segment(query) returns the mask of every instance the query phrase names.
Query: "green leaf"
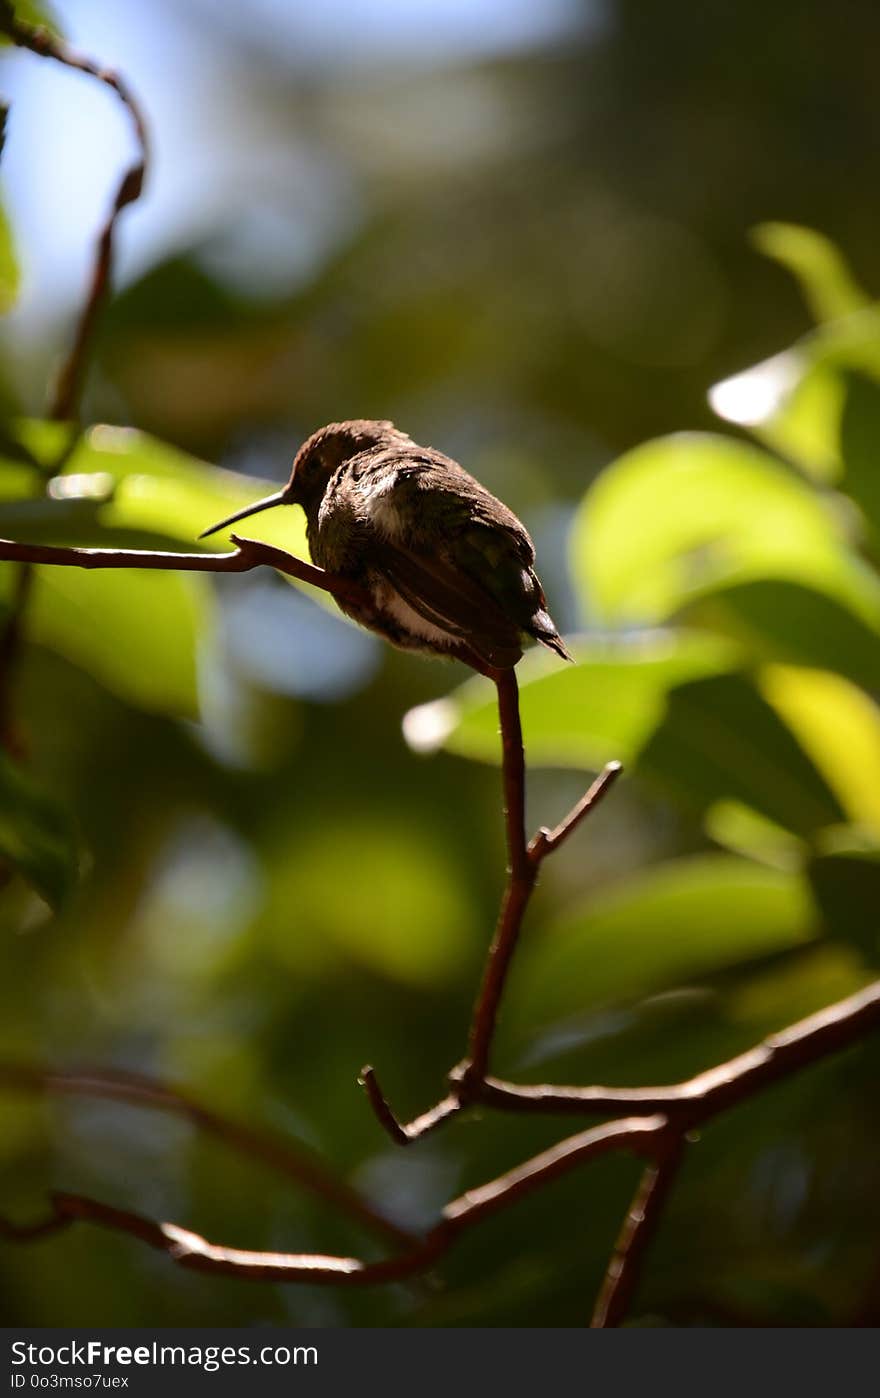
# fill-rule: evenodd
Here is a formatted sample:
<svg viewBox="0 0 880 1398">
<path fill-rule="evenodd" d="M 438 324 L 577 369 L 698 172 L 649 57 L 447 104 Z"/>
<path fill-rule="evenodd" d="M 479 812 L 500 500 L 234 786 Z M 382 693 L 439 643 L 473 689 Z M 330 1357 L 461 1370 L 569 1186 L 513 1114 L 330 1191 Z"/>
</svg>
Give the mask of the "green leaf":
<svg viewBox="0 0 880 1398">
<path fill-rule="evenodd" d="M 37 642 L 57 651 L 93 675 L 110 690 L 130 703 L 152 710 L 194 717 L 198 711 L 197 659 L 199 648 L 210 640 L 213 594 L 206 578 L 169 572 L 128 570 L 91 572 L 65 567 L 40 567 L 29 610 L 29 636 Z"/>
<path fill-rule="evenodd" d="M 839 676 L 829 672 L 781 666 L 767 666 L 761 673 L 758 684 L 764 697 L 784 721 L 836 797 L 849 820 L 872 828 L 880 838 L 880 708 L 867 694 Z"/>
<path fill-rule="evenodd" d="M 626 885 L 600 894 L 565 914 L 536 942 L 523 944 L 511 986 L 506 1010 L 521 1023 L 555 1021 L 599 1003 L 622 1000 L 697 981 L 726 968 L 802 944 L 814 935 L 817 921 L 806 884 L 798 873 L 772 869 L 728 855 L 702 855 L 672 861 L 629 878 Z"/>
<path fill-rule="evenodd" d="M 13 763 L 5 753 L 0 752 L 0 857 L 18 870 L 51 907 L 57 908 L 75 883 L 77 875 L 77 851 L 70 821 L 61 807 L 44 792 L 31 776 Z"/>
<path fill-rule="evenodd" d="M 22 540 L 99 547 L 161 548 L 184 551 L 220 551 L 229 546 L 227 536 L 200 546 L 195 537 L 205 527 L 278 487 L 272 482 L 256 480 L 209 465 L 134 429 L 97 425 L 84 434 L 41 498 L 26 497 L 17 477 L 15 497 L 0 502 L 0 532 Z M 31 633 L 37 641 L 64 654 L 125 700 L 149 709 L 187 715 L 197 714 L 197 658 L 199 649 L 211 640 L 213 593 L 207 577 L 135 569 L 90 571 L 42 565 L 31 616 Z M 12 467 L 22 474 L 21 454 L 46 471 L 63 458 L 69 431 L 65 425 L 36 421 L 14 424 L 0 475 L 0 488 Z M 261 515 L 243 532 L 297 553 L 306 553 L 304 519 L 300 510 L 282 509 Z"/>
<path fill-rule="evenodd" d="M 537 650 L 530 652 L 519 666 L 522 722 L 529 761 L 536 764 L 597 768 L 612 758 L 632 762 L 662 719 L 669 691 L 685 681 L 735 668 L 738 660 L 738 647 L 722 639 L 695 632 L 653 632 L 629 639 L 585 640 L 571 644 L 576 664 L 565 667 Z M 410 711 L 404 719 L 404 735 L 412 748 L 428 752 L 442 745 L 463 756 L 493 763 L 501 760 L 495 690 L 484 680 L 471 680 L 449 697 Z"/>
<path fill-rule="evenodd" d="M 278 489 L 278 482 L 257 479 L 209 465 L 136 429 L 99 425 L 86 431 L 50 489 L 50 498 L 0 508 L 0 530 L 18 530 L 17 537 L 30 541 L 77 543 L 95 546 L 182 546 L 186 550 L 221 551 L 229 546 L 227 533 L 198 545 L 196 536 L 213 522 Z M 302 510 L 282 507 L 243 523 L 241 532 L 302 555 L 307 550 Z M 59 424 L 31 421 L 17 425 L 17 438 L 47 469 L 62 456 L 68 429 Z"/>
<path fill-rule="evenodd" d="M 695 681 L 669 692 L 665 717 L 641 754 L 639 770 L 683 805 L 701 814 L 720 801 L 736 801 L 796 835 L 806 836 L 845 819 L 842 805 L 778 714 L 744 675 L 728 674 Z"/>
<path fill-rule="evenodd" d="M 14 244 L 12 230 L 4 208 L 0 204 L 0 316 L 8 313 L 17 299 L 20 282 L 20 272 Z"/>
<path fill-rule="evenodd" d="M 751 229 L 751 240 L 758 250 L 784 267 L 797 279 L 806 302 L 816 320 L 820 322 L 845 316 L 868 305 L 871 299 L 858 285 L 838 248 L 824 235 L 807 227 L 783 222 L 765 222 Z"/>
<path fill-rule="evenodd" d="M 782 578 L 815 588 L 872 621 L 880 615 L 880 582 L 846 549 L 839 521 L 816 491 L 769 455 L 752 446 L 711 435 L 693 433 L 659 439 L 634 449 L 606 470 L 589 491 L 577 515 L 571 542 L 574 577 L 586 606 L 607 623 L 655 622 L 666 619 L 689 603 L 724 586 L 769 578 Z"/>
</svg>

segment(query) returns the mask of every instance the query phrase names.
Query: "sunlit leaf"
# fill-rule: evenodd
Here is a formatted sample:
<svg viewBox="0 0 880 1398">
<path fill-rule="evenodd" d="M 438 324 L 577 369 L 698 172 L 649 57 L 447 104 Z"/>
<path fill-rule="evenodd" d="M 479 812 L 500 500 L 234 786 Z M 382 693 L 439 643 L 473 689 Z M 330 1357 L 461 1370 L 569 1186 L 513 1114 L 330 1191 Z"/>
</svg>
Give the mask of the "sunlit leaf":
<svg viewBox="0 0 880 1398">
<path fill-rule="evenodd" d="M 63 810 L 26 772 L 12 762 L 6 754 L 0 752 L 0 860 L 15 867 L 52 907 L 57 907 L 75 883 L 77 875 L 77 852 L 71 824 Z"/>
<path fill-rule="evenodd" d="M 107 688 L 132 703 L 146 708 L 193 716 L 198 712 L 197 662 L 199 647 L 210 639 L 212 593 L 205 580 L 196 576 L 135 570 L 90 572 L 66 567 L 40 567 L 29 612 L 29 633 L 35 641 L 56 650 L 95 676 Z"/>
<path fill-rule="evenodd" d="M 20 280 L 20 272 L 14 244 L 13 233 L 5 210 L 0 203 L 0 315 L 6 314 L 13 306 L 17 298 Z"/>
<path fill-rule="evenodd" d="M 840 251 L 826 236 L 810 228 L 783 222 L 765 222 L 750 230 L 752 241 L 759 251 L 781 264 L 797 279 L 806 302 L 817 322 L 831 320 L 847 315 L 868 305 L 871 299 L 858 285 Z"/>
<path fill-rule="evenodd" d="M 806 885 L 799 874 L 769 868 L 728 855 L 705 855 L 681 859 L 655 867 L 565 913 L 539 940 L 523 945 L 507 1003 L 510 1015 L 545 1022 L 565 1017 L 596 1003 L 618 1000 L 696 981 L 723 968 L 804 943 L 815 934 L 817 920 Z"/>
<path fill-rule="evenodd" d="M 691 601 L 723 585 L 779 577 L 808 585 L 871 617 L 880 614 L 880 584 L 846 549 L 837 519 L 815 491 L 775 459 L 755 447 L 707 434 L 683 434 L 656 440 L 629 452 L 603 473 L 587 495 L 577 515 L 572 540 L 572 568 L 585 605 L 606 622 L 653 622 L 665 619 Z"/>
<path fill-rule="evenodd" d="M 734 668 L 739 660 L 736 646 L 722 639 L 699 633 L 655 632 L 628 639 L 588 639 L 571 644 L 576 664 L 568 667 L 537 651 L 530 652 L 519 667 L 523 729 L 530 762 L 595 769 L 614 757 L 630 763 L 663 717 L 668 691 L 686 681 Z M 471 680 L 449 697 L 410 711 L 404 721 L 404 735 L 415 750 L 430 751 L 442 745 L 466 757 L 495 762 L 501 760 L 495 692 L 485 680 Z"/>
<path fill-rule="evenodd" d="M 130 543 L 132 533 L 142 537 L 137 546 L 149 546 L 143 539 L 192 550 L 221 551 L 229 547 L 229 530 L 198 544 L 197 535 L 219 519 L 278 489 L 278 482 L 252 478 L 208 464 L 135 429 L 98 425 L 85 433 L 62 467 L 69 493 L 23 506 L 0 508 L 0 529 L 19 528 L 19 537 L 35 540 L 109 546 Z M 299 509 L 281 507 L 242 523 L 239 532 L 300 554 L 306 553 L 304 518 Z M 18 437 L 46 468 L 62 456 L 68 430 L 53 423 L 31 421 L 18 425 Z M 103 501 L 94 487 L 96 481 L 106 488 Z"/>
<path fill-rule="evenodd" d="M 880 380 L 880 311 L 872 306 L 830 323 L 803 337 L 795 346 L 712 386 L 708 396 L 713 410 L 726 421 L 748 428 L 760 441 L 798 464 L 807 474 L 823 482 L 838 484 L 843 470 L 840 439 L 841 418 L 846 398 L 846 375 L 852 371 Z"/>
<path fill-rule="evenodd" d="M 833 482 L 839 473 L 838 426 L 843 398 L 843 388 L 838 373 L 828 364 L 811 361 L 804 348 L 796 347 L 714 385 L 708 395 L 711 408 L 725 421 L 750 429 L 762 443 L 796 462 L 812 476 L 822 481 Z"/>
<path fill-rule="evenodd" d="M 839 676 L 829 672 L 782 666 L 768 666 L 760 674 L 760 688 L 766 700 L 784 720 L 836 796 L 850 820 L 873 827 L 880 835 L 880 708 L 867 694 Z"/>
</svg>

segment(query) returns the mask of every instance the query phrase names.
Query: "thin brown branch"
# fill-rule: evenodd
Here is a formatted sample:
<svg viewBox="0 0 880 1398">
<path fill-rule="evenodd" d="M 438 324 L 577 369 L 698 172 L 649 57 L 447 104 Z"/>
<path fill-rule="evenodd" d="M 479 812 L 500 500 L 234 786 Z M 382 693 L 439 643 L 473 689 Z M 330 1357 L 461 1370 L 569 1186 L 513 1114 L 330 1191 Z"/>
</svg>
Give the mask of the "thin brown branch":
<svg viewBox="0 0 880 1398">
<path fill-rule="evenodd" d="M 501 671 L 496 680 L 502 744 L 502 767 L 508 855 L 508 879 L 473 1016 L 469 1036 L 468 1065 L 460 1081 L 467 1087 L 482 1080 L 486 1073 L 501 998 L 521 930 L 524 916 L 537 876 L 538 860 L 529 857 L 525 829 L 525 760 L 515 670 Z"/>
<path fill-rule="evenodd" d="M 97 549 L 23 543 L 0 539 L 0 561 L 4 560 L 92 569 L 123 569 L 130 568 L 218 573 L 241 573 L 266 565 L 327 592 L 344 601 L 367 602 L 368 598 L 363 588 L 351 579 L 327 572 L 282 550 L 261 542 L 231 535 L 237 549 L 223 553 L 183 553 L 143 550 Z"/>
<path fill-rule="evenodd" d="M 545 1114 L 598 1115 L 623 1110 L 633 1113 L 665 1112 L 682 1132 L 745 1099 L 764 1087 L 854 1043 L 880 1026 L 880 980 L 851 996 L 804 1019 L 731 1060 L 677 1084 L 638 1088 L 590 1086 L 519 1085 L 488 1076 L 475 1094 L 482 1104 L 506 1111 Z"/>
<path fill-rule="evenodd" d="M 645 1166 L 637 1190 L 618 1236 L 592 1316 L 591 1328 L 615 1328 L 622 1322 L 631 1304 L 641 1273 L 646 1253 L 656 1232 L 661 1214 L 678 1171 L 684 1147 L 684 1136 L 672 1137 L 665 1152 Z"/>
<path fill-rule="evenodd" d="M 0 1062 L 0 1091 L 97 1098 L 170 1113 L 185 1118 L 207 1134 L 285 1176 L 374 1233 L 398 1246 L 412 1244 L 414 1235 L 394 1223 L 343 1180 L 338 1178 L 323 1159 L 305 1145 L 225 1118 L 180 1089 L 140 1074 L 125 1071 L 59 1070 Z"/>
<path fill-rule="evenodd" d="M 406 1124 L 400 1122 L 390 1105 L 379 1083 L 373 1068 L 368 1064 L 361 1071 L 358 1081 L 364 1087 L 369 1101 L 378 1120 L 395 1144 L 406 1145 L 433 1131 L 449 1118 L 463 1109 L 463 1099 L 456 1093 L 452 1093 L 441 1099 L 423 1115 Z"/>
<path fill-rule="evenodd" d="M 620 762 L 610 762 L 581 799 L 553 831 L 542 828 L 527 845 L 525 834 L 525 762 L 515 673 L 511 670 L 492 674 L 496 686 L 502 739 L 502 767 L 508 855 L 508 874 L 494 937 L 490 947 L 470 1027 L 468 1056 L 448 1074 L 451 1093 L 413 1121 L 401 1123 L 380 1089 L 373 1068 L 365 1069 L 360 1079 L 380 1124 L 397 1144 L 408 1144 L 435 1129 L 470 1103 L 503 1105 L 502 1094 L 488 1085 L 501 1082 L 486 1076 L 503 991 L 541 865 L 599 804 L 623 770 Z"/>
<path fill-rule="evenodd" d="M 529 844 L 528 853 L 533 860 L 540 861 L 556 850 L 574 831 L 604 797 L 624 770 L 620 761 L 612 761 L 607 764 L 584 795 L 563 820 L 553 830 L 541 829 Z"/>
<path fill-rule="evenodd" d="M 640 1152 L 665 1127 L 664 1117 L 626 1119 L 593 1128 L 562 1142 L 516 1168 L 478 1188 L 466 1192 L 445 1207 L 435 1227 L 405 1250 L 390 1258 L 369 1262 L 354 1257 L 248 1251 L 214 1244 L 176 1224 L 157 1221 L 82 1195 L 56 1193 L 51 1196 L 51 1212 L 46 1218 L 29 1224 L 16 1224 L 0 1219 L 0 1235 L 13 1243 L 34 1241 L 80 1220 L 130 1235 L 165 1253 L 177 1264 L 195 1270 L 247 1280 L 367 1285 L 399 1281 L 427 1269 L 444 1254 L 462 1232 L 592 1158 L 622 1147 Z"/>
<path fill-rule="evenodd" d="M 469 1226 L 511 1204 L 590 1159 L 621 1149 L 643 1154 L 653 1154 L 668 1124 L 666 1117 L 658 1114 L 653 1116 L 623 1118 L 596 1126 L 565 1139 L 485 1185 L 469 1190 L 444 1208 L 442 1218 L 458 1227 Z"/>
<path fill-rule="evenodd" d="M 65 42 L 42 27 L 35 27 L 16 18 L 12 6 L 5 0 L 0 5 L 0 29 L 16 46 L 94 78 L 111 89 L 124 107 L 133 129 L 137 145 L 137 157 L 123 174 L 107 218 L 99 231 L 86 298 L 79 315 L 71 347 L 61 369 L 49 409 L 50 418 L 67 421 L 78 416 L 79 400 L 92 341 L 99 315 L 111 285 L 116 224 L 122 210 L 137 200 L 142 192 L 148 161 L 148 145 L 145 119 L 138 103 L 126 82 L 119 73 L 71 49 Z"/>
</svg>

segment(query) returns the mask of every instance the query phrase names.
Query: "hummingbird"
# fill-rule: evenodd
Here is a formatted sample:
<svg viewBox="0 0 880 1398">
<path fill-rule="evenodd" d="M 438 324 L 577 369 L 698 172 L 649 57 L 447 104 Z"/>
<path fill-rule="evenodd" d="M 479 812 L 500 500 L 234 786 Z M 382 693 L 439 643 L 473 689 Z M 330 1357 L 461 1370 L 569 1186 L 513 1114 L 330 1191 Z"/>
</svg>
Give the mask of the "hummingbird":
<svg viewBox="0 0 880 1398">
<path fill-rule="evenodd" d="M 523 637 L 533 637 L 565 659 L 571 658 L 546 607 L 544 592 L 534 568 L 535 550 L 529 534 L 516 516 L 451 458 L 418 444 L 388 421 L 359 419 L 328 424 L 311 435 L 299 449 L 286 486 L 202 532 L 202 539 L 240 520 L 276 506 L 299 504 L 305 512 L 311 559 L 324 570 L 359 581 L 364 589 L 364 603 L 336 598 L 342 612 L 400 648 L 462 659 L 482 672 L 511 668 L 521 659 Z"/>
</svg>

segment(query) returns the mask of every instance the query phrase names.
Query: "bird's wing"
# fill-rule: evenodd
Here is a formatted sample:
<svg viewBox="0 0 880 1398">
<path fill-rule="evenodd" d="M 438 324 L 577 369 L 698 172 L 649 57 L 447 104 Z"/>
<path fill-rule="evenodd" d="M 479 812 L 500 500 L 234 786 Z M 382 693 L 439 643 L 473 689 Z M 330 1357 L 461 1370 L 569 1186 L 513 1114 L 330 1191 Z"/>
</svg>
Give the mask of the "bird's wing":
<svg viewBox="0 0 880 1398">
<path fill-rule="evenodd" d="M 505 539 L 509 549 L 526 564 L 534 563 L 534 546 L 528 532 L 514 513 L 452 459 L 430 448 L 393 446 L 379 453 L 365 454 L 348 465 L 353 475 L 361 479 L 394 469 L 396 489 L 408 490 L 419 498 L 426 517 L 433 519 L 442 518 L 449 533 L 458 533 L 476 525 L 492 530 Z"/>
<path fill-rule="evenodd" d="M 430 554 L 417 554 L 406 548 L 383 541 L 380 553 L 371 566 L 382 574 L 414 611 L 434 625 L 460 639 L 492 666 L 514 665 L 521 655 L 520 628 L 501 608 L 494 597 L 469 575 L 446 560 Z"/>
</svg>

